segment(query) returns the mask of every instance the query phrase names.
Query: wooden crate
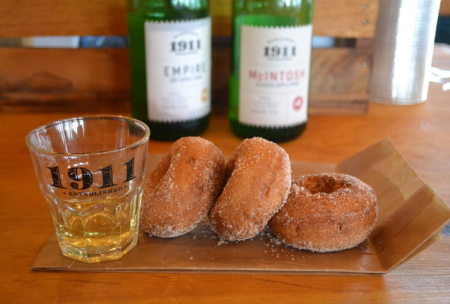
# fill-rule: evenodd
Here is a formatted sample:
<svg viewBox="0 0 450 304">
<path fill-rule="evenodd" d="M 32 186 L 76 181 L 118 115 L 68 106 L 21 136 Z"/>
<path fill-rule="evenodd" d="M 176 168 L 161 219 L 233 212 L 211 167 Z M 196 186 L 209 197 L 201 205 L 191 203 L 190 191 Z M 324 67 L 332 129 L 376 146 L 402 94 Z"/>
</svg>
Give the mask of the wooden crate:
<svg viewBox="0 0 450 304">
<path fill-rule="evenodd" d="M 66 109 L 70 111 L 81 104 L 112 103 L 115 108 L 129 107 L 129 62 L 127 49 L 44 49 L 0 47 L 0 111 Z M 314 14 L 314 35 L 357 40 L 353 47 L 341 47 L 313 50 L 312 62 L 310 114 L 360 114 L 366 112 L 372 49 L 371 44 L 375 30 L 378 0 L 316 0 Z M 61 36 L 89 36 L 93 35 L 108 36 L 127 36 L 126 15 L 126 0 L 83 0 L 71 1 L 49 0 L 3 0 L 0 9 L 0 37 Z M 230 70 L 230 43 L 220 43 L 231 35 L 231 0 L 210 0 L 213 23 L 213 71 L 212 75 L 213 107 L 219 109 L 226 107 L 228 96 L 228 78 Z"/>
</svg>

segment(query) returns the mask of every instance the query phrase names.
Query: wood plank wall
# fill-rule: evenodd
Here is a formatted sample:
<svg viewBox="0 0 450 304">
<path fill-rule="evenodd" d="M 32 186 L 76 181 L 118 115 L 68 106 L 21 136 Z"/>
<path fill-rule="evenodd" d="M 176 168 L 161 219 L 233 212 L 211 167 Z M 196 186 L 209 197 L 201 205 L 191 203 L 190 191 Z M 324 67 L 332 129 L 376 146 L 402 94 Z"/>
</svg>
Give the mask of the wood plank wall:
<svg viewBox="0 0 450 304">
<path fill-rule="evenodd" d="M 0 111 L 11 111 L 37 108 L 37 104 L 51 108 L 62 108 L 73 109 L 69 101 L 98 102 L 106 101 L 119 103 L 129 99 L 129 68 L 128 51 L 124 49 L 52 49 L 0 48 Z M 356 39 L 356 46 L 313 50 L 312 61 L 311 94 L 310 114 L 363 114 L 367 105 L 367 90 L 370 73 L 372 48 L 370 42 L 374 35 L 378 5 L 378 0 L 316 0 L 314 14 L 314 35 Z M 72 1 L 50 0 L 2 0 L 0 7 L 0 38 L 9 37 L 54 36 L 127 35 L 126 16 L 126 0 L 82 0 Z M 221 44 L 213 46 L 213 106 L 225 107 L 227 103 L 230 62 L 230 44 Z M 214 37 L 229 37 L 231 33 L 231 0 L 210 0 Z"/>
</svg>

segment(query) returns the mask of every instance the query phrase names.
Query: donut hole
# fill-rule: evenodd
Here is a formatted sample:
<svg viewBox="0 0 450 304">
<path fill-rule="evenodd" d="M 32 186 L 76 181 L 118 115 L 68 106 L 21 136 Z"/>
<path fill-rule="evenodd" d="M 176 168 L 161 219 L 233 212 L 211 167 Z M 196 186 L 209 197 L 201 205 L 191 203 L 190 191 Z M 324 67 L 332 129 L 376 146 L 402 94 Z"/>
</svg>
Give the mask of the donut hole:
<svg viewBox="0 0 450 304">
<path fill-rule="evenodd" d="M 310 176 L 305 179 L 303 186 L 305 188 L 312 194 L 321 193 L 330 194 L 337 191 L 342 188 L 348 186 L 347 182 L 343 180 L 336 180 L 333 176 L 327 175 L 320 176 Z"/>
<path fill-rule="evenodd" d="M 164 177 L 167 173 L 170 167 L 171 163 L 171 156 L 167 154 L 162 158 L 158 164 L 158 167 L 155 169 L 154 170 L 152 174 L 151 179 L 155 180 L 155 182 L 160 182 Z"/>
<path fill-rule="evenodd" d="M 272 191 L 272 187 L 271 186 L 267 186 L 266 188 L 265 186 L 264 193 L 264 198 L 266 198 L 266 199 L 270 197 Z"/>
</svg>

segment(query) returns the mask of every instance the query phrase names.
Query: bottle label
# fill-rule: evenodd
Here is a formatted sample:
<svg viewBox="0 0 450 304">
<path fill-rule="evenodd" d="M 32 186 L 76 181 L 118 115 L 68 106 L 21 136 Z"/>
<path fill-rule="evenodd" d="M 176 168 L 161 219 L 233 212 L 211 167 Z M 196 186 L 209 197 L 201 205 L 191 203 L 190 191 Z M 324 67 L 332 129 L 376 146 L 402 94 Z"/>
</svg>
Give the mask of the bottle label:
<svg viewBox="0 0 450 304">
<path fill-rule="evenodd" d="M 312 25 L 285 27 L 264 27 L 243 25 L 241 31 L 241 40 L 239 82 L 239 122 L 252 126 L 278 128 L 295 126 L 307 121 L 308 98 L 312 31 Z"/>
<path fill-rule="evenodd" d="M 210 111 L 211 35 L 211 25 L 210 17 L 202 19 L 177 21 L 145 21 L 145 34 L 148 118 L 152 121 L 165 122 L 182 122 L 197 119 L 207 115 Z"/>
</svg>

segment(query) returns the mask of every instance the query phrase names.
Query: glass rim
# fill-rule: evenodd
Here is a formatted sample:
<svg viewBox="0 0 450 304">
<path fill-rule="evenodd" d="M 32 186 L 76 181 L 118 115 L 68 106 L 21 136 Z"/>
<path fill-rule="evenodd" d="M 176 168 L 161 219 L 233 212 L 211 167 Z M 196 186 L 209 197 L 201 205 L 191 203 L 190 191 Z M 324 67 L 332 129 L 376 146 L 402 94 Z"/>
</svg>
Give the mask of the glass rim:
<svg viewBox="0 0 450 304">
<path fill-rule="evenodd" d="M 148 126 L 143 122 L 139 120 L 129 117 L 121 115 L 87 115 L 85 116 L 81 116 L 57 120 L 41 126 L 35 128 L 28 133 L 25 140 L 28 147 L 31 151 L 35 153 L 48 155 L 73 156 L 96 155 L 110 154 L 118 152 L 124 150 L 136 148 L 148 142 L 150 135 L 150 130 Z M 58 152 L 50 151 L 36 147 L 31 141 L 31 137 L 36 134 L 50 128 L 63 123 L 72 122 L 78 120 L 101 120 L 99 119 L 117 120 L 131 122 L 141 126 L 145 129 L 144 135 L 142 135 L 140 139 L 132 143 L 115 149 L 93 152 L 82 152 L 74 153 L 62 152 Z"/>
</svg>

